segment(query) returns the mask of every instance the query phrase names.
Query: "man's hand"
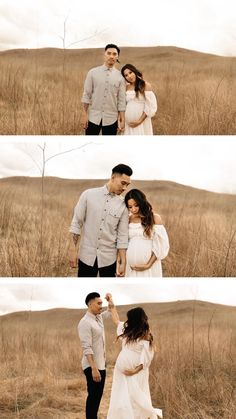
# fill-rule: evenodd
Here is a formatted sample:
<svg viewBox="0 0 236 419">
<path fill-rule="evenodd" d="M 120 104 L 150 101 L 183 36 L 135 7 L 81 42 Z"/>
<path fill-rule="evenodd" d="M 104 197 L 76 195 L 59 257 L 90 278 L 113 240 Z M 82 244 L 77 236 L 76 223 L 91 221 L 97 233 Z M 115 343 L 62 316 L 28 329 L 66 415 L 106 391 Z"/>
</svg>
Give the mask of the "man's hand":
<svg viewBox="0 0 236 419">
<path fill-rule="evenodd" d="M 95 367 L 93 367 L 92 370 L 92 375 L 93 381 L 98 382 L 102 381 L 101 380 L 101 376 L 99 370 Z"/>
<path fill-rule="evenodd" d="M 106 299 L 108 303 L 112 303 L 113 304 L 112 294 L 110 293 L 106 293 L 105 298 Z"/>
<path fill-rule="evenodd" d="M 77 268 L 78 264 L 78 259 L 77 252 L 75 246 L 74 248 L 72 247 L 69 252 L 69 264 L 71 268 Z"/>
<path fill-rule="evenodd" d="M 125 272 L 126 264 L 125 262 L 119 263 L 121 262 L 117 262 L 117 266 L 116 275 L 118 277 L 123 277 L 125 276 Z"/>
<path fill-rule="evenodd" d="M 118 129 L 117 127 L 118 132 L 124 132 L 125 126 L 125 122 L 123 117 L 122 119 L 118 119 Z"/>
<path fill-rule="evenodd" d="M 112 294 L 110 293 L 106 293 L 105 298 L 107 300 L 108 304 L 108 309 L 110 310 L 114 308 L 115 306 L 113 301 Z"/>
<path fill-rule="evenodd" d="M 84 130 L 86 130 L 88 126 L 88 115 L 87 113 L 83 113 L 82 117 L 81 118 L 81 125 Z"/>
</svg>

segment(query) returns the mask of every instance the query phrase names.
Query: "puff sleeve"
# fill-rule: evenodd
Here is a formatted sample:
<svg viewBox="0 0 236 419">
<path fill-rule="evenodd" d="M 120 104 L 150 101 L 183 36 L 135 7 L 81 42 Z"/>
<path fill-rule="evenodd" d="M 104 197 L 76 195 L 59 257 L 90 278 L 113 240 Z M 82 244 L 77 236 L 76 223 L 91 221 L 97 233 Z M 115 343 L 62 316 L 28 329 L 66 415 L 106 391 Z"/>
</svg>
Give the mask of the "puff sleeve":
<svg viewBox="0 0 236 419">
<path fill-rule="evenodd" d="M 156 256 L 158 260 L 162 260 L 163 259 L 168 255 L 169 249 L 169 241 L 167 233 L 165 227 L 162 225 L 155 225 L 154 228 L 153 237 L 153 241 L 152 250 L 153 252 Z"/>
<path fill-rule="evenodd" d="M 144 111 L 147 116 L 151 118 L 152 117 L 154 116 L 157 111 L 157 102 L 155 94 L 151 91 L 145 91 L 145 100 Z"/>
</svg>

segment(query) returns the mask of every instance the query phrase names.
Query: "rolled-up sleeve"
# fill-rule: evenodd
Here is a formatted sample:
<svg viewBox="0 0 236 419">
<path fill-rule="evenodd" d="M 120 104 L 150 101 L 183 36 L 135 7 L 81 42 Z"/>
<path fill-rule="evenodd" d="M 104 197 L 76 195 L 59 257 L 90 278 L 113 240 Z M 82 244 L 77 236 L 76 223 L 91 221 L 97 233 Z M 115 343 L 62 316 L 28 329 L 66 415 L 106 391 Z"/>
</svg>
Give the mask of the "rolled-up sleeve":
<svg viewBox="0 0 236 419">
<path fill-rule="evenodd" d="M 129 217 L 127 208 L 125 208 L 122 214 L 118 225 L 117 234 L 117 249 L 127 249 L 128 247 L 128 231 Z"/>
<path fill-rule="evenodd" d="M 118 94 L 118 98 L 117 107 L 119 112 L 124 112 L 126 108 L 126 88 L 125 81 L 123 78 L 120 83 Z"/>
<path fill-rule="evenodd" d="M 83 350 L 83 354 L 86 356 L 87 355 L 94 355 L 94 353 L 92 347 L 92 333 L 91 328 L 88 323 L 84 322 L 80 322 L 78 326 L 78 332 L 81 344 Z"/>
<path fill-rule="evenodd" d="M 82 103 L 92 104 L 91 103 L 93 87 L 92 70 L 90 70 L 87 75 L 85 81 L 84 85 L 84 89 L 82 97 Z"/>
<path fill-rule="evenodd" d="M 74 210 L 74 214 L 72 220 L 69 231 L 74 234 L 81 235 L 81 230 L 85 220 L 87 204 L 87 191 L 86 191 L 82 193 L 78 202 Z"/>
</svg>

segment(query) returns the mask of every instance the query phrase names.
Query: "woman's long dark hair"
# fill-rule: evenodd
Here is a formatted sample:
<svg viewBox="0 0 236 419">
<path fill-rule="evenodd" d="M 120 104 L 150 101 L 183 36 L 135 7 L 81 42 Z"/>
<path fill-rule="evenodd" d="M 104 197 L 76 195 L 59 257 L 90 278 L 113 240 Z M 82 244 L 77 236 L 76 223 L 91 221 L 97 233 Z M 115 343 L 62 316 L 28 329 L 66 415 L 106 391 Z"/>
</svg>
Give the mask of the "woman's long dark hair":
<svg viewBox="0 0 236 419">
<path fill-rule="evenodd" d="M 126 64 L 126 65 L 122 67 L 121 72 L 122 75 L 125 79 L 124 72 L 127 68 L 128 69 L 133 72 L 136 76 L 135 87 L 136 97 L 138 97 L 140 92 L 142 94 L 143 94 L 145 98 L 145 86 L 146 84 L 144 80 L 143 81 L 143 76 L 142 74 L 134 65 L 130 64 Z"/>
<path fill-rule="evenodd" d="M 124 329 L 123 334 L 119 337 L 125 338 L 127 343 L 136 341 L 142 339 L 148 340 L 151 346 L 153 343 L 153 337 L 150 331 L 150 327 L 148 322 L 148 318 L 145 312 L 142 307 L 137 307 L 132 309 L 127 312 L 127 319 L 125 323 L 124 324 Z"/>
<path fill-rule="evenodd" d="M 145 235 L 150 238 L 151 236 L 152 230 L 155 223 L 154 218 L 154 216 L 151 204 L 147 201 L 146 195 L 140 190 L 136 189 L 131 189 L 125 196 L 125 203 L 128 209 L 128 200 L 132 199 L 136 202 L 139 207 L 139 210 L 141 219 L 141 223 L 144 228 L 144 235 Z"/>
</svg>

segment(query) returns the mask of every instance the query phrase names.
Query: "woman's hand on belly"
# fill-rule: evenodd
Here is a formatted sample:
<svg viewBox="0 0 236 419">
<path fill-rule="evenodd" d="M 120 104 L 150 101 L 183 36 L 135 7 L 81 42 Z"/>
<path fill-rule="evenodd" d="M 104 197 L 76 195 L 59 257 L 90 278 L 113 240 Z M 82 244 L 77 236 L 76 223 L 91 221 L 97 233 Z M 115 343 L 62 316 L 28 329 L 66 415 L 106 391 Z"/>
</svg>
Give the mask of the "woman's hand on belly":
<svg viewBox="0 0 236 419">
<path fill-rule="evenodd" d="M 140 123 L 140 120 L 136 120 L 138 121 L 129 122 L 128 125 L 130 128 L 135 128 L 141 124 L 143 122 L 141 121 Z"/>
<path fill-rule="evenodd" d="M 151 268 L 152 264 L 148 263 L 146 264 L 141 264 L 133 266 L 130 266 L 132 270 L 142 272 L 140 271 L 144 271 Z"/>
<path fill-rule="evenodd" d="M 140 372 L 143 368 L 143 364 L 141 364 L 139 365 L 133 369 L 127 369 L 123 371 L 123 374 L 127 376 L 131 376 L 136 374 Z"/>
</svg>

